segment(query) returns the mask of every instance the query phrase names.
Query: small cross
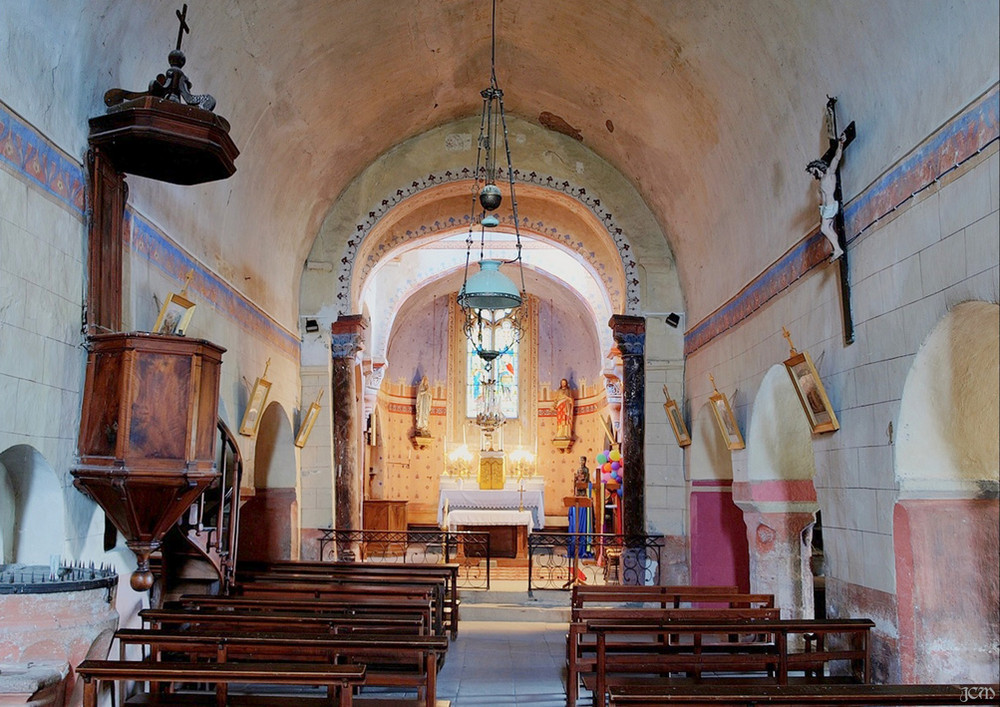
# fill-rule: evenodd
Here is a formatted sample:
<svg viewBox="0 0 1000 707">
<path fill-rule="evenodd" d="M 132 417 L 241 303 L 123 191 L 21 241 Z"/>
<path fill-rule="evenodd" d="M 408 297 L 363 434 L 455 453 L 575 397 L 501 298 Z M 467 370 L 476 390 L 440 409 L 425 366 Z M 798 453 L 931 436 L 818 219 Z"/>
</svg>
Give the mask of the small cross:
<svg viewBox="0 0 1000 707">
<path fill-rule="evenodd" d="M 790 348 L 790 355 L 794 355 L 798 353 L 791 339 L 790 333 L 783 325 L 782 329 L 784 338 L 787 340 Z"/>
<path fill-rule="evenodd" d="M 179 52 L 181 48 L 182 39 L 185 32 L 190 33 L 190 28 L 186 22 L 187 4 L 185 3 L 181 11 L 175 11 L 180 23 L 176 48 Z"/>
</svg>

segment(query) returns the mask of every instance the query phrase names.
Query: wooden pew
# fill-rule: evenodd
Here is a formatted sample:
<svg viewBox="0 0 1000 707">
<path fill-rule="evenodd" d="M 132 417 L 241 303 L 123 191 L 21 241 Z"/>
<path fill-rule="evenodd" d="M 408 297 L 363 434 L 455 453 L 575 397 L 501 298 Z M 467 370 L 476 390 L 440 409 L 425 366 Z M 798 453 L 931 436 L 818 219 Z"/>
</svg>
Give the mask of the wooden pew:
<svg viewBox="0 0 1000 707">
<path fill-rule="evenodd" d="M 593 670 L 596 665 L 596 654 L 591 646 L 589 656 L 584 655 L 585 647 L 586 622 L 580 620 L 581 610 L 594 611 L 604 607 L 610 613 L 593 614 L 587 618 L 624 618 L 637 615 L 628 613 L 642 607 L 657 607 L 661 610 L 675 610 L 688 609 L 692 605 L 712 604 L 713 609 L 739 608 L 760 609 L 774 609 L 774 597 L 769 594 L 741 594 L 734 586 L 604 585 L 589 586 L 577 585 L 572 588 L 571 603 L 571 621 L 567 637 L 567 706 L 574 707 L 578 696 L 579 676 Z M 758 619 L 771 614 L 759 614 Z M 709 614 L 700 618 L 710 618 Z"/>
<path fill-rule="evenodd" d="M 288 560 L 286 561 L 240 561 L 237 567 L 237 578 L 242 579 L 263 572 L 292 574 L 301 573 L 314 573 L 320 576 L 339 576 L 365 580 L 374 579 L 391 581 L 400 579 L 428 577 L 445 580 L 445 624 L 451 633 L 452 638 L 457 637 L 460 601 L 458 587 L 458 572 L 460 567 L 459 563 L 415 563 L 349 562 L 317 562 Z"/>
<path fill-rule="evenodd" d="M 425 707 L 434 707 L 436 703 L 436 678 L 441 656 L 447 651 L 450 639 L 446 636 L 406 636 L 379 634 L 356 634 L 341 635 L 197 629 L 193 630 L 121 629 L 115 634 L 123 657 L 128 646 L 136 645 L 148 647 L 150 659 L 159 660 L 165 652 L 222 662 L 271 661 L 316 661 L 326 663 L 354 663 L 367 665 L 365 685 L 415 688 Z"/>
<path fill-rule="evenodd" d="M 706 673 L 714 673 L 713 680 L 726 675 L 748 681 L 768 681 L 780 685 L 789 684 L 789 673 L 798 672 L 817 681 L 823 680 L 828 666 L 836 662 L 847 662 L 852 670 L 849 679 L 866 684 L 870 682 L 870 632 L 875 623 L 867 619 L 838 619 L 804 620 L 789 619 L 740 622 L 723 620 L 701 621 L 590 621 L 586 628 L 597 636 L 597 662 L 595 670 L 594 704 L 603 707 L 610 676 L 632 673 L 666 675 L 676 672 L 707 679 Z M 756 636 L 764 632 L 774 639 L 766 643 L 744 643 L 742 636 Z M 665 634 L 678 635 L 682 640 L 676 644 L 664 644 L 660 637 Z M 838 637 L 848 645 L 843 648 L 831 647 L 828 637 Z M 803 637 L 805 650 L 794 650 L 794 636 Z M 608 636 L 616 637 L 614 651 L 608 651 Z M 712 639 L 736 635 L 736 640 L 716 641 Z"/>
<path fill-rule="evenodd" d="M 153 628 L 182 627 L 228 628 L 234 630 L 246 630 L 341 634 L 356 632 L 372 632 L 414 635 L 427 635 L 429 631 L 421 619 L 361 616 L 347 614 L 341 615 L 317 612 L 272 611 L 272 612 L 167 609 L 144 609 L 139 611 L 139 617 Z"/>
<path fill-rule="evenodd" d="M 125 704 L 144 704 L 162 707 L 186 707 L 190 705 L 265 704 L 271 707 L 294 707 L 310 703 L 308 698 L 302 695 L 287 697 L 269 695 L 265 701 L 232 699 L 227 701 L 229 683 L 267 685 L 325 686 L 328 694 L 321 704 L 348 707 L 353 704 L 352 689 L 365 680 L 365 665 L 334 665 L 319 663 L 212 663 L 84 660 L 76 669 L 77 675 L 84 681 L 83 696 L 83 707 L 97 707 L 100 681 L 133 681 L 154 683 L 205 682 L 216 684 L 215 694 L 202 696 L 190 695 L 157 695 L 153 689 L 147 695 Z"/>
<path fill-rule="evenodd" d="M 583 608 L 589 606 L 619 606 L 641 604 L 657 605 L 661 608 L 682 608 L 688 604 L 710 604 L 714 606 L 774 608 L 774 595 L 742 593 L 734 587 L 712 586 L 613 586 L 609 585 L 591 586 L 582 586 L 578 585 L 573 588 L 571 599 L 571 608 Z"/>
<path fill-rule="evenodd" d="M 806 705 L 857 707 L 872 705 L 953 705 L 1000 704 L 1000 685 L 959 685 L 955 684 L 895 685 L 842 684 L 832 683 L 775 685 L 767 684 L 725 685 L 708 683 L 685 685 L 632 685 L 626 684 L 608 686 L 611 706 L 646 707 L 661 707 L 665 705 L 713 705 L 721 707 L 753 707 L 763 704 Z"/>
<path fill-rule="evenodd" d="M 401 599 L 430 599 L 434 604 L 433 633 L 441 634 L 444 630 L 443 588 L 437 584 L 385 583 L 367 583 L 348 581 L 332 581 L 288 576 L 280 579 L 264 579 L 235 583 L 230 593 L 235 596 L 245 596 L 297 599 L 337 600 L 366 595 L 389 597 Z"/>
<path fill-rule="evenodd" d="M 412 599 L 388 599 L 378 596 L 366 595 L 339 600 L 306 600 L 206 595 L 183 595 L 178 600 L 165 604 L 163 609 L 216 610 L 230 610 L 263 612 L 286 611 L 328 613 L 346 617 L 351 616 L 379 618 L 419 618 L 427 628 L 433 625 L 433 605 L 430 600 Z"/>
<path fill-rule="evenodd" d="M 640 622 L 655 622 L 725 620 L 735 622 L 746 622 L 767 619 L 780 619 L 780 610 L 768 607 L 695 609 L 691 608 L 654 608 L 610 607 L 588 608 L 571 608 L 571 618 L 567 635 L 567 706 L 574 707 L 578 696 L 580 678 L 595 671 L 597 667 L 596 637 L 588 631 L 588 624 L 593 621 Z M 661 643 L 667 643 L 667 634 L 661 634 L 656 640 Z M 615 651 L 618 645 L 612 642 L 606 650 Z M 632 644 L 625 642 L 625 651 L 630 648 Z M 736 604 L 746 603 L 737 599 Z M 743 597 L 752 595 L 738 595 Z"/>
</svg>

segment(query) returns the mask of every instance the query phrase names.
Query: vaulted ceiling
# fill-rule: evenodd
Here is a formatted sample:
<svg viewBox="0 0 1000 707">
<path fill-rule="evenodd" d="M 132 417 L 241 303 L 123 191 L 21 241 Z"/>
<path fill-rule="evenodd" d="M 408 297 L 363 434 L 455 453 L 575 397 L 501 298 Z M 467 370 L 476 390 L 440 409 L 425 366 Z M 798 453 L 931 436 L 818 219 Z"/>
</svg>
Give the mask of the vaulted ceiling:
<svg viewBox="0 0 1000 707">
<path fill-rule="evenodd" d="M 691 323 L 711 312 L 816 226 L 814 184 L 802 168 L 824 150 L 823 111 L 828 95 L 838 96 L 841 117 L 858 122 L 858 138 L 844 165 L 845 196 L 852 197 L 995 80 L 997 3 L 980 0 L 498 0 L 496 64 L 508 114 L 554 141 L 550 153 L 517 157 L 540 143 L 530 136 L 514 159 L 544 165 L 592 189 L 618 189 L 597 175 L 614 171 L 648 210 L 654 224 L 631 223 L 632 237 L 650 269 L 675 261 Z M 328 215 L 364 174 L 367 181 L 359 209 L 397 188 L 405 170 L 379 178 L 370 167 L 421 136 L 478 115 L 490 68 L 490 1 L 486 0 L 193 0 L 187 13 L 192 32 L 183 41 L 194 93 L 213 93 L 241 152 L 233 178 L 199 187 L 172 187 L 132 179 L 133 199 L 150 218 L 280 321 L 294 327 L 299 276 Z M 165 65 L 176 38 L 178 1 L 16 0 L 4 3 L 11 54 L 22 59 L 0 73 L 2 96 L 72 154 L 82 156 L 88 126 L 42 104 L 52 92 L 32 92 L 31 85 L 42 79 L 89 116 L 104 112 L 101 96 L 111 86 L 140 91 Z M 413 153 L 410 173 L 428 175 Z"/>
</svg>

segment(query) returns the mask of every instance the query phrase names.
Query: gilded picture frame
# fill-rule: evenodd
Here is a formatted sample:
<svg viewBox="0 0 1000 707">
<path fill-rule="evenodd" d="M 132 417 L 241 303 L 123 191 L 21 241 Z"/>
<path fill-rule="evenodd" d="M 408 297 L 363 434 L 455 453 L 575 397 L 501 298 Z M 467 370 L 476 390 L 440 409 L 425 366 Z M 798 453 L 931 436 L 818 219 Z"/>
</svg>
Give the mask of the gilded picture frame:
<svg viewBox="0 0 1000 707">
<path fill-rule="evenodd" d="M 838 430 L 840 425 L 812 359 L 808 352 L 795 352 L 783 363 L 787 370 L 813 434 L 820 434 Z"/>
<path fill-rule="evenodd" d="M 669 397 L 666 386 L 663 389 L 666 399 L 664 406 L 665 412 L 679 446 L 684 447 L 689 446 L 692 442 L 691 438 L 680 409 L 676 402 Z"/>
<path fill-rule="evenodd" d="M 240 435 L 251 436 L 255 435 L 268 397 L 271 384 L 266 378 L 267 370 L 270 360 L 268 360 L 263 374 L 257 378 L 252 389 L 239 429 Z"/>
<path fill-rule="evenodd" d="M 310 404 L 306 413 L 294 442 L 295 446 L 302 449 L 306 444 L 309 436 L 316 421 L 321 408 L 318 400 Z"/>
<path fill-rule="evenodd" d="M 153 328 L 153 332 L 158 334 L 183 336 L 192 318 L 196 305 L 181 294 L 171 293 L 163 303 Z"/>
<path fill-rule="evenodd" d="M 709 397 L 709 401 L 719 428 L 729 450 L 737 450 L 745 448 L 745 443 L 734 415 L 728 400 L 725 395 L 716 389 Z"/>
</svg>

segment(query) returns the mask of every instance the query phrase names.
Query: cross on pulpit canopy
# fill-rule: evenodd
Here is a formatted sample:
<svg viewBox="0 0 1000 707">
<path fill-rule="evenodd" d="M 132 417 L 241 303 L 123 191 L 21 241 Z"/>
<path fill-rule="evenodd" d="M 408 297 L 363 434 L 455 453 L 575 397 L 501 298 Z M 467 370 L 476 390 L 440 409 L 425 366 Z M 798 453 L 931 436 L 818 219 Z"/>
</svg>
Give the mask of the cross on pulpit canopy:
<svg viewBox="0 0 1000 707">
<path fill-rule="evenodd" d="M 174 11 L 179 20 L 178 38 L 177 39 L 176 50 L 179 51 L 181 50 L 182 41 L 184 33 L 190 33 L 190 27 L 186 22 L 187 4 L 185 3 L 181 11 Z"/>
</svg>

